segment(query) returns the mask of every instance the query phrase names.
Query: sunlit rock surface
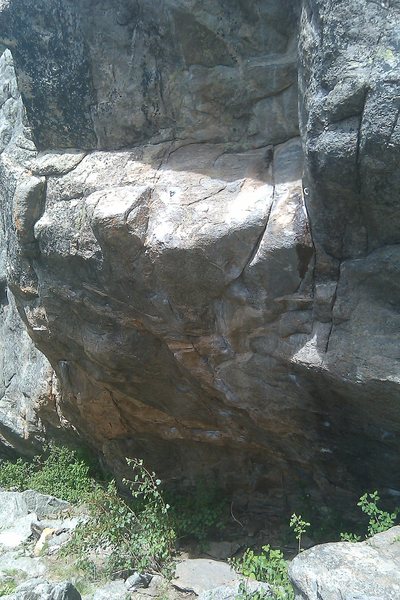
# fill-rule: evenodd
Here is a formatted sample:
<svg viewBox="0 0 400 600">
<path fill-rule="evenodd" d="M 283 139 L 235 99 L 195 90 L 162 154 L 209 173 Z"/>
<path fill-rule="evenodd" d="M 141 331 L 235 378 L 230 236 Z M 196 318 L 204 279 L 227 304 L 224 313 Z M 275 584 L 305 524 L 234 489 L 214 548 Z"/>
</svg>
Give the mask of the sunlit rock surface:
<svg viewBox="0 0 400 600">
<path fill-rule="evenodd" d="M 400 565 L 400 526 L 378 534 L 364 541 L 356 543 L 349 542 L 322 544 L 301 553 L 291 562 L 289 569 L 289 575 L 295 590 L 295 600 L 335 600 L 339 598 L 351 599 L 358 598 L 365 600 L 397 600 L 400 593 L 399 569 Z"/>
<path fill-rule="evenodd" d="M 4 293 L 17 305 L 22 323 L 12 309 L 18 335 L 10 332 L 3 307 L 2 339 L 24 349 L 17 357 L 26 368 L 28 348 L 34 385 L 23 401 L 27 415 L 7 440 L 19 448 L 41 434 L 76 430 L 114 469 L 120 469 L 124 456 L 143 456 L 163 477 L 183 483 L 200 476 L 251 495 L 250 509 L 275 513 L 287 510 L 307 488 L 315 501 L 337 502 L 370 486 L 398 490 L 399 426 L 399 227 L 398 198 L 399 108 L 398 23 L 400 8 L 382 3 L 258 0 L 254 2 L 189 0 L 94 2 L 87 0 L 64 2 L 13 0 L 0 3 L 0 42 L 9 48 L 1 57 L 0 116 L 1 269 Z M 20 421 L 20 397 L 3 394 L 1 420 Z M 29 381 L 23 368 L 17 368 L 14 386 L 22 393 Z M 4 374 L 10 371 L 7 351 L 2 362 Z"/>
</svg>

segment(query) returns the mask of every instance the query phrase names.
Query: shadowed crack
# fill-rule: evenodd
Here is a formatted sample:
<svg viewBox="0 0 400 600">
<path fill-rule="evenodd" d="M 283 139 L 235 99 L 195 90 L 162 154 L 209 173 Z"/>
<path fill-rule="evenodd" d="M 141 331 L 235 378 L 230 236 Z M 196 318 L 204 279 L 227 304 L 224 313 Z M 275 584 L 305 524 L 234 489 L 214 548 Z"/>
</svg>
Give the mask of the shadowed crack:
<svg viewBox="0 0 400 600">
<path fill-rule="evenodd" d="M 271 167 L 272 177 L 272 183 L 273 187 L 271 204 L 267 213 L 265 223 L 261 232 L 256 240 L 252 250 L 241 271 L 239 275 L 235 280 L 239 279 L 243 274 L 244 272 L 252 262 L 256 256 L 260 248 L 263 239 L 265 234 L 268 227 L 269 221 L 274 205 L 276 195 L 275 194 L 276 187 L 275 183 L 274 166 L 274 159 L 272 154 L 269 165 Z"/>
<path fill-rule="evenodd" d="M 337 295 L 338 289 L 341 273 L 342 261 L 341 263 L 340 261 L 339 266 L 338 276 L 335 289 L 332 300 L 331 316 L 331 320 L 330 329 L 329 328 L 325 349 L 325 353 L 328 353 L 329 349 L 329 346 L 334 325 L 334 312 L 337 299 Z"/>
<path fill-rule="evenodd" d="M 17 373 L 13 373 L 6 384 L 5 385 L 5 390 L 9 389 L 9 388 L 11 385 L 12 381 L 14 378 L 16 374 Z"/>
<path fill-rule="evenodd" d="M 397 125 L 399 121 L 400 113 L 400 103 L 399 106 L 396 112 L 395 117 L 388 136 L 387 139 L 386 144 L 389 145 Z"/>
<path fill-rule="evenodd" d="M 356 151 L 355 155 L 356 175 L 356 184 L 357 192 L 360 193 L 362 188 L 361 169 L 361 158 L 360 154 L 361 146 L 362 126 L 364 117 L 364 114 L 369 92 L 369 88 L 367 87 L 364 94 L 363 103 L 362 109 L 360 117 L 358 130 L 357 134 Z"/>
</svg>

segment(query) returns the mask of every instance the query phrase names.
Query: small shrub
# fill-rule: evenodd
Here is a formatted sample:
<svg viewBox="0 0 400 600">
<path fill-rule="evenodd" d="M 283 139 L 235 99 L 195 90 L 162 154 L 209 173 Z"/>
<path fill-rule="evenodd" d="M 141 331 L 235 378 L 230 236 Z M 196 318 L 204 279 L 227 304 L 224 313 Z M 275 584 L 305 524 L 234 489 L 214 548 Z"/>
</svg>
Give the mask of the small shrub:
<svg viewBox="0 0 400 600">
<path fill-rule="evenodd" d="M 298 552 L 301 553 L 301 543 L 302 535 L 304 535 L 309 527 L 310 527 L 310 523 L 304 520 L 301 515 L 297 515 L 294 513 L 291 517 L 289 525 L 293 530 L 295 534 L 295 537 L 298 542 Z"/>
<path fill-rule="evenodd" d="M 11 581 L 1 582 L 0 585 L 0 597 L 5 596 L 12 594 L 15 590 L 17 586 L 16 582 L 13 580 L 9 580 Z"/>
<path fill-rule="evenodd" d="M 283 554 L 280 550 L 272 549 L 268 544 L 262 547 L 262 554 L 257 554 L 251 549 L 247 549 L 241 559 L 232 559 L 229 561 L 233 568 L 244 577 L 268 583 L 271 587 L 274 600 L 294 600 L 294 592 L 288 576 L 288 566 Z M 239 591 L 239 598 L 242 600 L 246 599 L 259 600 L 268 596 L 262 592 L 247 593 L 246 582 L 242 582 Z"/>
<path fill-rule="evenodd" d="M 93 482 L 89 474 L 89 466 L 75 451 L 65 447 L 58 447 L 50 444 L 44 456 L 36 456 L 31 463 L 18 458 L 16 462 L 4 461 L 0 462 L 0 485 L 6 489 L 21 491 L 28 489 L 32 489 L 42 493 L 52 495 L 73 503 L 80 502 L 93 487 Z"/>
<path fill-rule="evenodd" d="M 73 503 L 81 502 L 93 487 L 93 482 L 89 474 L 89 467 L 84 460 L 79 458 L 76 452 L 65 447 L 58 447 L 51 444 L 47 457 L 37 459 L 37 468 L 29 479 L 29 487 L 39 492 L 55 496 Z"/>
<path fill-rule="evenodd" d="M 369 520 L 367 532 L 367 537 L 371 537 L 377 533 L 383 532 L 393 527 L 397 519 L 398 511 L 391 513 L 382 510 L 377 506 L 380 501 L 380 497 L 377 491 L 370 493 L 365 493 L 360 499 L 357 505 L 361 508 L 362 512 L 369 516 Z"/>
<path fill-rule="evenodd" d="M 399 512 L 399 508 L 390 513 L 382 510 L 378 505 L 380 498 L 378 491 L 376 491 L 369 493 L 367 492 L 361 496 L 357 506 L 359 506 L 364 514 L 366 514 L 369 518 L 365 539 L 367 539 L 378 533 L 386 531 L 395 525 Z M 340 536 L 341 541 L 356 542 L 361 541 L 362 537 L 360 535 L 352 533 L 341 533 Z"/>
<path fill-rule="evenodd" d="M 89 520 L 77 527 L 71 542 L 64 547 L 63 552 L 76 554 L 79 567 L 91 572 L 92 578 L 97 579 L 96 554 L 105 554 L 104 572 L 113 575 L 134 569 L 142 571 L 166 572 L 171 563 L 174 545 L 176 539 L 169 513 L 169 505 L 165 502 L 160 489 L 161 482 L 154 473 L 146 469 L 141 460 L 127 460 L 133 471 L 132 480 L 123 480 L 130 494 L 129 500 L 124 500 L 120 495 L 113 480 L 107 485 L 97 483 L 89 476 L 90 467 L 76 452 L 67 448 L 50 445 L 45 456 L 36 456 L 31 464 L 19 458 L 16 462 L 4 461 L 0 464 L 0 485 L 7 489 L 23 490 L 30 488 L 42 493 L 53 495 L 74 503 L 86 503 L 89 511 Z"/>
<path fill-rule="evenodd" d="M 353 533 L 343 532 L 341 533 L 340 534 L 340 541 L 350 542 L 355 543 L 361 541 L 362 537 L 358 535 Z"/>
<path fill-rule="evenodd" d="M 18 491 L 22 491 L 27 488 L 27 483 L 31 478 L 34 468 L 33 464 L 29 463 L 19 457 L 15 462 L 4 460 L 0 461 L 0 486 L 8 490 Z"/>
<path fill-rule="evenodd" d="M 78 526 L 71 542 L 64 548 L 64 552 L 77 554 L 78 566 L 84 569 L 95 579 L 99 574 L 95 555 L 103 554 L 105 558 L 104 565 L 100 568 L 104 573 L 114 576 L 136 571 L 167 572 L 171 564 L 175 539 L 175 535 L 169 516 L 169 505 L 165 502 L 160 489 L 161 481 L 157 479 L 154 473 L 146 469 L 141 460 L 126 460 L 133 470 L 133 480 L 123 480 L 131 494 L 130 500 L 125 500 L 119 495 L 115 482 L 111 481 L 106 488 L 97 485 L 93 492 L 88 496 L 87 503 L 90 515 L 88 522 Z"/>
</svg>

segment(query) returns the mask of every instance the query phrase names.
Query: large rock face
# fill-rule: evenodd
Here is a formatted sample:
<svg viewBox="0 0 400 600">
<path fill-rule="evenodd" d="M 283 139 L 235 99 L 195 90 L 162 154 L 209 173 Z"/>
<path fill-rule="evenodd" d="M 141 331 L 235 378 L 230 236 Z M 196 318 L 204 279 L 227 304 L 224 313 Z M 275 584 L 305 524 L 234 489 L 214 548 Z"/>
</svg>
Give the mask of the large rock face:
<svg viewBox="0 0 400 600">
<path fill-rule="evenodd" d="M 259 0 L 250 3 L 239 0 L 121 0 L 117 2 L 12 0 L 0 3 L 0 42 L 9 48 L 1 58 L 2 95 L 0 112 L 3 288 L 8 287 L 36 349 L 30 346 L 36 379 L 29 405 L 46 430 L 69 423 L 117 469 L 126 455 L 145 456 L 163 476 L 181 480 L 213 475 L 223 486 L 252 490 L 254 508 L 259 495 L 269 494 L 271 512 L 294 501 L 306 485 L 319 499 L 333 500 L 368 486 L 398 489 L 399 375 L 398 169 L 399 138 L 398 113 L 398 7 L 356 0 L 343 2 Z M 45 411 L 34 407 L 47 363 L 36 348 L 46 356 L 58 378 L 62 396 L 44 401 Z M 20 390 L 27 378 L 19 369 L 16 381 Z M 19 403 L 7 397 L 10 414 Z"/>
</svg>

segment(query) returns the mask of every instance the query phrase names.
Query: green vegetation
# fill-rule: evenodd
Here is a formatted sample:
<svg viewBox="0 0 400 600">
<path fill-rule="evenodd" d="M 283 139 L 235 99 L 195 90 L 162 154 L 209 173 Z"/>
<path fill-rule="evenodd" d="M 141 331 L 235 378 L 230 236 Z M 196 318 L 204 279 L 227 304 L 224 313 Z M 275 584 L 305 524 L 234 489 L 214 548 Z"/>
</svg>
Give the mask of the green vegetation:
<svg viewBox="0 0 400 600">
<path fill-rule="evenodd" d="M 89 466 L 78 456 L 76 452 L 64 447 L 51 446 L 49 453 L 43 461 L 39 460 L 38 465 L 31 477 L 29 482 L 29 486 L 38 492 L 50 494 L 68 501 L 74 503 L 82 501 L 92 488 L 92 481 L 89 475 Z"/>
<path fill-rule="evenodd" d="M 247 580 L 251 579 L 268 583 L 272 591 L 274 600 L 294 600 L 294 592 L 288 576 L 288 565 L 281 550 L 271 548 L 270 545 L 263 545 L 261 554 L 257 554 L 249 547 L 240 559 L 234 558 L 229 561 L 233 568 L 247 579 L 240 584 L 237 600 L 263 600 L 270 597 L 268 593 L 261 591 L 249 592 Z M 289 525 L 294 532 L 298 545 L 298 552 L 301 553 L 301 542 L 302 536 L 311 525 L 300 516 L 294 513 L 291 517 Z"/>
<path fill-rule="evenodd" d="M 87 522 L 78 526 L 70 543 L 64 547 L 63 552 L 76 556 L 78 570 L 82 569 L 96 579 L 103 574 L 115 575 L 132 569 L 165 572 L 171 564 L 176 536 L 169 513 L 169 505 L 165 502 L 160 488 L 161 482 L 153 473 L 146 469 L 141 460 L 127 460 L 133 472 L 130 480 L 123 480 L 127 491 L 126 497 L 121 496 L 114 480 L 107 483 L 95 481 L 90 475 L 90 468 L 87 462 L 74 451 L 67 448 L 50 445 L 44 456 L 36 456 L 31 463 L 19 459 L 15 462 L 5 461 L 0 462 L 0 486 L 6 489 L 21 491 L 28 488 L 64 499 L 73 503 L 85 503 L 89 516 Z M 107 558 L 98 560 L 99 554 Z"/>
<path fill-rule="evenodd" d="M 367 539 L 378 533 L 386 531 L 395 525 L 400 509 L 398 508 L 392 513 L 387 512 L 382 510 L 378 505 L 380 498 L 378 491 L 376 491 L 369 493 L 364 493 L 357 504 L 361 509 L 362 512 L 369 517 L 365 538 Z M 361 536 L 351 533 L 341 533 L 339 538 L 343 541 L 357 542 L 361 540 Z"/>
<path fill-rule="evenodd" d="M 17 586 L 16 582 L 15 581 L 11 579 L 11 580 L 4 582 L 0 582 L 0 597 L 5 596 L 12 594 L 15 590 Z"/>
<path fill-rule="evenodd" d="M 304 520 L 301 515 L 297 515 L 293 513 L 290 520 L 289 527 L 294 530 L 296 540 L 298 541 L 298 552 L 301 553 L 301 541 L 302 537 L 310 526 L 310 523 Z"/>
<path fill-rule="evenodd" d="M 0 461 L 0 486 L 4 488 L 19 491 L 30 489 L 58 497 L 73 503 L 82 502 L 93 487 L 93 482 L 89 474 L 90 467 L 75 451 L 65 447 L 57 447 L 51 443 L 43 455 L 36 456 L 31 463 L 18 458 L 15 462 L 5 461 Z"/>
<path fill-rule="evenodd" d="M 133 471 L 131 477 L 123 481 L 125 489 L 122 495 L 115 481 L 99 482 L 92 477 L 87 461 L 75 451 L 64 447 L 58 447 L 52 444 L 43 455 L 35 457 L 31 463 L 21 460 L 0 462 L 0 486 L 6 489 L 20 491 L 30 488 L 42 493 L 53 495 L 71 502 L 85 504 L 89 519 L 77 528 L 71 541 L 63 550 L 63 554 L 75 556 L 77 569 L 88 574 L 93 579 L 108 575 L 116 576 L 135 569 L 166 573 L 170 570 L 177 537 L 194 539 L 203 544 L 210 533 L 221 528 L 225 522 L 228 512 L 226 500 L 222 500 L 220 491 L 201 483 L 185 494 L 169 494 L 168 499 L 172 506 L 165 500 L 160 481 L 155 474 L 147 469 L 141 460 L 126 460 Z"/>
<path fill-rule="evenodd" d="M 33 464 L 20 458 L 15 461 L 16 462 L 1 460 L 0 465 L 0 487 L 10 490 L 17 491 L 23 491 L 29 487 L 30 478 L 33 472 Z"/>
<path fill-rule="evenodd" d="M 219 490 L 201 482 L 184 494 L 166 493 L 155 473 L 147 469 L 142 460 L 126 460 L 132 475 L 123 481 L 124 491 L 120 492 L 115 481 L 96 481 L 92 476 L 88 462 L 74 450 L 50 445 L 43 455 L 35 457 L 30 463 L 21 459 L 14 461 L 0 461 L 0 487 L 19 491 L 29 488 L 85 505 L 88 518 L 77 527 L 71 540 L 61 551 L 71 569 L 81 575 L 79 581 L 83 588 L 91 581 L 125 575 L 134 570 L 168 574 L 172 573 L 173 560 L 177 539 L 185 538 L 194 539 L 203 545 L 209 536 L 225 526 L 228 513 L 228 503 Z M 263 600 L 268 597 L 264 591 L 252 592 L 248 590 L 248 581 L 252 579 L 268 583 L 276 600 L 293 600 L 294 594 L 288 576 L 287 563 L 281 551 L 264 544 L 259 555 L 249 547 L 242 557 L 229 560 L 230 564 L 245 578 L 241 584 L 238 595 L 239 600 Z M 379 507 L 380 499 L 378 491 L 362 495 L 357 505 L 368 518 L 366 538 L 388 529 L 394 525 L 400 511 L 386 512 Z M 302 538 L 311 525 L 302 516 L 293 513 L 289 524 L 298 543 L 298 552 L 302 551 Z M 0 587 L 0 597 L 12 593 L 16 586 L 16 577 L 10 577 Z M 362 537 L 354 533 L 341 533 L 341 540 L 358 542 Z"/>
<path fill-rule="evenodd" d="M 161 482 L 154 473 L 146 469 L 141 460 L 127 460 L 128 464 L 132 467 L 132 480 L 123 480 L 130 494 L 126 500 L 120 496 L 115 481 L 110 481 L 106 487 L 96 485 L 87 498 L 87 505 L 90 519 L 78 527 L 72 541 L 62 550 L 67 553 L 74 553 L 77 557 L 78 566 L 86 571 L 95 579 L 102 573 L 115 576 L 135 570 L 167 573 L 171 565 L 175 540 L 175 535 L 169 514 L 169 506 L 164 500 L 160 487 Z M 106 557 L 102 562 L 98 560 L 99 553 Z"/>
<path fill-rule="evenodd" d="M 247 549 L 241 559 L 231 559 L 230 563 L 235 570 L 247 578 L 268 583 L 271 587 L 274 600 L 294 600 L 294 593 L 288 575 L 288 567 L 281 550 L 272 549 L 269 545 L 264 545 L 260 554 L 256 554 L 252 549 Z M 270 596 L 262 592 L 248 592 L 245 580 L 240 586 L 238 598 L 241 600 L 261 600 Z"/>
<path fill-rule="evenodd" d="M 369 537 L 389 529 L 395 524 L 398 513 L 398 508 L 395 512 L 391 513 L 381 510 L 377 505 L 380 501 L 380 497 L 377 491 L 370 493 L 365 493 L 360 499 L 357 505 L 361 508 L 362 512 L 369 516 L 369 520 L 367 532 L 368 536 Z"/>
<path fill-rule="evenodd" d="M 362 539 L 360 535 L 352 533 L 351 533 L 344 532 L 340 533 L 340 541 L 352 542 L 353 543 L 361 541 L 361 539 Z"/>
</svg>

